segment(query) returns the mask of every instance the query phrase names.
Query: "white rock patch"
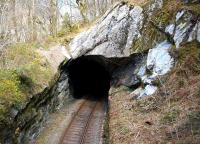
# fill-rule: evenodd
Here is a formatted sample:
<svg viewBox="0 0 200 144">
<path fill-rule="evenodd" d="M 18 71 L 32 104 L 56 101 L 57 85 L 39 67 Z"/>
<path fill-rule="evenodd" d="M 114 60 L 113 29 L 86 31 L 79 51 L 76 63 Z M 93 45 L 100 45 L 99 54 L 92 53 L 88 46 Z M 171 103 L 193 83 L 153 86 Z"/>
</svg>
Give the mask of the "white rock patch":
<svg viewBox="0 0 200 144">
<path fill-rule="evenodd" d="M 155 86 L 151 83 L 154 81 L 158 78 L 159 75 L 163 75 L 170 71 L 170 70 L 173 66 L 174 62 L 174 59 L 170 56 L 169 51 L 172 45 L 168 42 L 167 41 L 163 41 L 154 48 L 150 49 L 147 58 L 146 66 L 145 68 L 145 65 L 141 66 L 137 74 L 141 79 L 146 86 L 143 88 L 141 88 L 141 87 L 132 92 L 131 95 L 137 95 L 137 98 L 140 98 L 151 95 L 156 92 L 157 88 L 157 86 Z M 150 75 L 145 74 L 146 67 L 148 68 L 147 69 L 151 70 L 152 74 Z"/>
<path fill-rule="evenodd" d="M 136 95 L 138 99 L 139 98 L 140 98 L 151 95 L 156 92 L 157 88 L 156 86 L 151 85 L 147 85 L 147 87 L 146 85 L 144 89 L 142 88 L 141 87 L 132 92 L 131 95 Z"/>
<path fill-rule="evenodd" d="M 185 11 L 183 10 L 179 12 L 178 12 L 176 16 L 176 22 L 184 15 Z"/>
<path fill-rule="evenodd" d="M 171 34 L 169 35 L 173 35 L 175 27 L 175 25 L 173 24 L 168 25 L 165 29 L 165 32 Z"/>
<path fill-rule="evenodd" d="M 197 33 L 198 23 L 197 23 L 192 30 L 189 35 L 188 42 L 191 42 L 196 39 Z"/>
<path fill-rule="evenodd" d="M 191 24 L 184 23 L 179 24 L 176 28 L 174 38 L 175 43 L 177 48 L 179 48 L 179 47 L 181 43 L 181 41 L 182 43 L 185 37 L 186 37 L 187 33 L 186 33 L 191 26 L 193 24 L 189 23 Z"/>
<path fill-rule="evenodd" d="M 151 70 L 152 68 L 152 72 L 155 74 L 159 75 L 163 75 L 170 71 L 170 70 L 173 65 L 174 60 L 173 59 L 169 54 L 169 49 L 170 49 L 172 45 L 169 42 L 165 41 L 159 44 L 154 48 L 149 50 L 148 56 L 147 59 L 147 68 Z"/>
</svg>

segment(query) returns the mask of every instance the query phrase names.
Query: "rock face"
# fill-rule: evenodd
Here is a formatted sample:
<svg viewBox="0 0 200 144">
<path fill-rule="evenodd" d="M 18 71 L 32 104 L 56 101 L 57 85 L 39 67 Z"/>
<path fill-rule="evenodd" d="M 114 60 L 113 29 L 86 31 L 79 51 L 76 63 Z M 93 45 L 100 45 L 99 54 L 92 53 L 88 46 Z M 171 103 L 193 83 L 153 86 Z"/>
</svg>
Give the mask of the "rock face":
<svg viewBox="0 0 200 144">
<path fill-rule="evenodd" d="M 186 43 L 196 41 L 200 42 L 200 24 L 199 15 L 192 11 L 185 8 L 181 8 L 176 13 L 163 23 L 155 21 L 156 16 L 165 6 L 162 0 L 153 1 L 153 0 L 143 7 L 137 6 L 131 6 L 123 2 L 117 4 L 113 7 L 91 28 L 81 33 L 73 39 L 69 45 L 71 54 L 73 58 L 76 58 L 83 55 L 102 55 L 106 57 L 127 57 L 134 53 L 144 53 L 148 49 L 148 54 L 138 61 L 132 73 L 128 78 L 118 78 L 118 82 L 114 82 L 130 87 L 128 82 L 135 83 L 136 85 L 143 82 L 144 87 L 139 87 L 133 94 L 137 95 L 137 98 L 153 94 L 158 89 L 153 83 L 159 79 L 159 76 L 163 75 L 170 71 L 175 62 L 174 58 L 170 55 L 170 50 L 175 47 L 178 49 Z M 185 1 L 185 3 L 198 4 L 198 1 Z M 115 71 L 112 77 L 119 76 L 119 71 Z M 125 65 L 121 67 L 126 71 Z"/>
<path fill-rule="evenodd" d="M 106 57 L 125 57 L 129 56 L 136 51 L 135 44 L 140 40 L 146 42 L 148 38 L 145 37 L 146 34 L 143 29 L 147 27 L 146 21 L 150 21 L 152 15 L 158 10 L 162 7 L 164 1 L 160 0 L 158 1 L 152 1 L 144 8 L 137 6 L 131 6 L 126 3 L 118 3 L 105 14 L 93 27 L 88 30 L 81 33 L 73 39 L 69 45 L 71 54 L 73 58 L 76 58 L 83 55 L 102 55 Z M 164 42 L 154 49 L 151 49 L 148 56 L 148 65 L 146 54 L 143 57 L 136 67 L 132 65 L 132 68 L 135 68 L 142 64 L 143 69 L 139 68 L 140 69 L 138 73 L 134 71 L 127 77 L 120 76 L 120 72 L 123 74 L 122 70 L 117 70 L 113 75 L 115 83 L 121 84 L 130 87 L 134 86 L 132 84 L 138 85 L 141 81 L 151 81 L 151 79 L 155 79 L 156 75 L 155 73 L 152 77 L 153 78 L 145 76 L 146 71 L 147 67 L 154 67 L 153 70 L 161 74 L 164 74 L 172 68 L 173 58 L 169 55 L 168 50 L 171 46 L 168 42 Z M 154 86 L 148 85 L 146 88 L 148 92 L 147 91 L 148 95 L 153 93 L 157 88 Z M 122 66 L 124 72 L 127 68 L 129 72 L 131 68 L 128 66 Z M 159 41 L 155 42 L 156 38 L 150 45 L 155 46 Z M 158 60 L 163 56 L 163 62 Z M 139 51 L 143 53 L 144 49 Z M 158 36 L 158 40 L 160 40 L 160 36 Z M 159 54 L 160 49 L 162 53 Z M 166 38 L 162 38 L 163 41 Z M 142 71 L 145 74 L 141 74 Z M 135 49 L 134 51 L 131 49 Z M 154 90 L 150 89 L 153 88 Z"/>
<path fill-rule="evenodd" d="M 128 56 L 131 54 L 130 50 L 134 41 L 140 37 L 141 37 L 141 33 L 140 32 L 143 26 L 144 22 L 144 10 L 142 7 L 138 6 L 130 6 L 127 4 L 123 2 L 124 3 L 119 3 L 117 4 L 102 17 L 98 22 L 96 22 L 98 23 L 88 30 L 81 33 L 76 37 L 73 39 L 69 46 L 70 46 L 70 51 L 73 58 L 76 58 L 82 55 L 102 55 L 106 57 L 123 57 Z M 162 1 L 155 1 L 150 5 L 148 9 L 149 13 L 153 13 L 156 9 L 159 9 L 162 5 Z"/>
<path fill-rule="evenodd" d="M 122 66 L 114 72 L 112 76 L 114 80 L 113 84 L 118 85 L 123 85 L 131 87 L 141 84 L 141 80 L 148 84 L 141 93 L 144 93 L 137 96 L 149 95 L 155 92 L 157 88 L 151 84 L 151 81 L 156 79 L 156 76 L 167 73 L 173 65 L 173 58 L 169 55 L 168 51 L 172 45 L 164 39 L 167 39 L 164 34 L 158 34 L 158 38 L 153 39 L 150 44 L 145 42 L 152 38 L 148 38 L 145 29 L 148 29 L 149 22 L 153 14 L 162 7 L 164 1 L 160 0 L 158 1 L 152 1 L 144 8 L 137 6 L 131 6 L 126 3 L 122 2 L 117 4 L 108 11 L 93 27 L 88 30 L 81 33 L 73 39 L 69 45 L 71 54 L 73 58 L 76 58 L 83 55 L 102 55 L 106 57 L 128 57 L 133 53 L 137 52 L 137 48 L 135 46 L 138 41 L 144 41 L 144 45 L 148 45 L 147 48 L 141 48 L 144 50 L 139 50 L 139 52 L 144 53 L 146 49 L 150 49 L 148 56 L 145 55 L 137 61 L 137 65 L 133 64 L 129 64 L 126 66 Z M 146 69 L 152 70 L 152 76 L 146 76 Z"/>
<path fill-rule="evenodd" d="M 200 34 L 200 26 L 199 28 L 200 23 L 199 18 L 198 16 L 193 14 L 191 11 L 185 10 L 181 10 L 176 14 L 176 18 L 175 21 L 171 23 L 165 28 L 165 32 L 170 34 L 170 35 L 174 41 L 177 48 L 179 48 L 181 44 L 183 44 L 187 42 L 191 42 L 195 40 L 198 40 L 196 41 L 200 42 L 200 38 L 199 40 Z"/>
</svg>

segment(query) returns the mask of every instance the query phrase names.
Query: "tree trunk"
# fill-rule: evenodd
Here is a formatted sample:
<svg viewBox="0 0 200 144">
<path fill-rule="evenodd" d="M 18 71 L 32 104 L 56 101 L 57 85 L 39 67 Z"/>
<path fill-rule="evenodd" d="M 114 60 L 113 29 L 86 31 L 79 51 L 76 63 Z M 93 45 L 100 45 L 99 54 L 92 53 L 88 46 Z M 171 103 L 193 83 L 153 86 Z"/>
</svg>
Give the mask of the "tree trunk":
<svg viewBox="0 0 200 144">
<path fill-rule="evenodd" d="M 36 5 L 36 0 L 31 0 L 28 6 L 28 21 L 29 35 L 29 41 L 33 41 L 37 40 L 37 32 L 36 17 L 37 19 L 35 11 Z"/>
<path fill-rule="evenodd" d="M 10 1 L 12 2 L 12 19 L 13 25 L 13 29 L 15 32 L 15 34 L 17 42 L 21 41 L 20 40 L 20 39 L 17 28 L 18 28 L 17 25 L 16 12 L 16 1 L 14 0 Z"/>
<path fill-rule="evenodd" d="M 36 18 L 37 20 L 36 14 L 36 10 L 35 12 L 36 6 L 36 0 L 31 0 L 33 1 L 32 6 L 32 39 L 33 41 L 37 40 L 37 31 Z"/>
<path fill-rule="evenodd" d="M 58 13 L 57 8 L 57 0 L 50 0 L 50 35 L 55 36 L 56 36 L 57 32 L 57 11 Z"/>
</svg>

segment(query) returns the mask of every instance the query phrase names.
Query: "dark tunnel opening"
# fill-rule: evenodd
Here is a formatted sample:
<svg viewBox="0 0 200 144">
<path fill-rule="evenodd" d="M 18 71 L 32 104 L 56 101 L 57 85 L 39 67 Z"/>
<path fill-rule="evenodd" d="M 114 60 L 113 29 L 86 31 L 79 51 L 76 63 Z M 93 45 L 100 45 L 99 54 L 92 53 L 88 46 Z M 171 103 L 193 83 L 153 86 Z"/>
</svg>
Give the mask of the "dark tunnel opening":
<svg viewBox="0 0 200 144">
<path fill-rule="evenodd" d="M 76 59 L 70 59 L 67 65 L 67 70 L 69 79 L 70 89 L 71 93 L 74 98 L 86 98 L 92 100 L 96 100 L 107 99 L 110 87 L 110 81 L 111 77 L 109 71 L 106 67 L 101 61 L 101 58 L 97 56 L 83 56 Z"/>
</svg>

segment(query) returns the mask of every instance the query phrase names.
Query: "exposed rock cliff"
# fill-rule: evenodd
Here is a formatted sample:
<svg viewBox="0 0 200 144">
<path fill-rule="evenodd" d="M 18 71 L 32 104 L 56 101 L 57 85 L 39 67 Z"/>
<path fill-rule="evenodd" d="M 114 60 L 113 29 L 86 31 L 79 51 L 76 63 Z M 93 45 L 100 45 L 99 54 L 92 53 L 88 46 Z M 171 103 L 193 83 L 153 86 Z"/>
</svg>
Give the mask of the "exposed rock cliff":
<svg viewBox="0 0 200 144">
<path fill-rule="evenodd" d="M 139 6 L 135 6 L 129 5 L 124 2 L 117 4 L 113 7 L 101 18 L 98 21 L 93 27 L 88 30 L 81 33 L 73 39 L 71 43 L 69 44 L 71 53 L 73 58 L 76 58 L 82 55 L 102 55 L 106 57 L 123 57 L 131 55 L 131 49 L 135 41 L 141 37 L 142 37 L 141 32 L 146 21 L 154 12 L 162 7 L 163 2 L 160 0 L 158 1 L 152 1 L 145 9 Z"/>
<path fill-rule="evenodd" d="M 139 78 L 135 81 L 144 83 L 143 88 L 139 88 L 133 93 L 140 97 L 153 94 L 157 88 L 152 81 L 156 81 L 160 75 L 163 75 L 170 71 L 175 62 L 173 56 L 169 53 L 174 47 L 177 49 L 186 43 L 196 41 L 200 42 L 199 38 L 200 36 L 200 26 L 198 10 L 194 11 L 191 7 L 190 9 L 185 6 L 177 6 L 171 16 L 167 13 L 168 9 L 166 5 L 170 2 L 159 0 L 161 1 L 152 1 L 144 6 L 131 6 L 126 3 L 118 3 L 110 10 L 91 28 L 75 37 L 70 44 L 70 51 L 73 58 L 76 58 L 82 55 L 102 55 L 106 57 L 125 57 L 129 56 L 133 53 L 143 53 L 147 50 L 150 50 L 146 58 L 145 53 L 142 61 L 137 61 L 138 66 L 133 73 Z M 195 1 L 194 3 L 199 3 Z"/>
</svg>

